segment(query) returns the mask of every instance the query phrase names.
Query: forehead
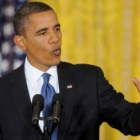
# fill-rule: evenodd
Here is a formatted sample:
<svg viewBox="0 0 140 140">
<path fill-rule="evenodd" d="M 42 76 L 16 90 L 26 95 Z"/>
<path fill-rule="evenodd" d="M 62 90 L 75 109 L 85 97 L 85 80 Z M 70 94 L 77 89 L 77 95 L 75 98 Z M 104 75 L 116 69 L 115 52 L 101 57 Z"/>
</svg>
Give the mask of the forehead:
<svg viewBox="0 0 140 140">
<path fill-rule="evenodd" d="M 37 13 L 32 14 L 28 16 L 29 26 L 31 25 L 32 26 L 38 26 L 45 25 L 48 26 L 46 25 L 50 26 L 54 24 L 54 25 L 58 23 L 58 21 L 57 16 L 53 10 L 50 10 L 48 11 Z"/>
</svg>

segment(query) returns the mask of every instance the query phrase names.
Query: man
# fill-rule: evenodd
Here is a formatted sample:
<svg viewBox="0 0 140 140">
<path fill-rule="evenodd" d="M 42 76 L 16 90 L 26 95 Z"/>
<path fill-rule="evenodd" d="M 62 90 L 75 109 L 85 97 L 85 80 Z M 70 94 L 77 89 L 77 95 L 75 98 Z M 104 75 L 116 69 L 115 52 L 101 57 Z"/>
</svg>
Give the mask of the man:
<svg viewBox="0 0 140 140">
<path fill-rule="evenodd" d="M 106 122 L 111 126 L 117 129 L 126 135 L 128 134 L 135 135 L 140 135 L 140 103 L 136 104 L 125 101 L 123 96 L 121 93 L 117 93 L 104 77 L 103 73 L 100 68 L 91 65 L 81 64 L 73 65 L 69 63 L 61 62 L 60 58 L 61 52 L 61 35 L 60 24 L 54 11 L 50 6 L 39 2 L 31 2 L 22 6 L 16 13 L 14 19 L 14 25 L 16 34 L 14 38 L 15 44 L 23 50 L 26 51 L 27 57 L 24 64 L 9 74 L 0 79 L 0 140 L 42 140 L 42 134 L 32 126 L 32 109 L 31 100 L 34 95 L 42 92 L 43 81 L 42 74 L 48 72 L 51 76 L 49 82 L 54 88 L 56 93 L 61 93 L 63 108 L 61 114 L 61 119 L 58 129 L 57 140 L 99 140 L 99 128 L 102 122 Z M 138 89 L 139 91 L 139 82 L 134 78 L 133 81 Z M 42 130 L 43 124 L 40 124 Z"/>
</svg>

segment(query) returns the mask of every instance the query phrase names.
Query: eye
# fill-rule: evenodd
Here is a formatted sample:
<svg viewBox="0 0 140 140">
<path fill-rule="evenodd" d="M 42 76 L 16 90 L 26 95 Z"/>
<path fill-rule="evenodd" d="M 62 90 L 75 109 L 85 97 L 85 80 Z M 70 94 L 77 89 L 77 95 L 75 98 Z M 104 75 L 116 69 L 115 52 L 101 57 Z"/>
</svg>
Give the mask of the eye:
<svg viewBox="0 0 140 140">
<path fill-rule="evenodd" d="M 45 35 L 47 33 L 45 32 L 41 32 L 37 35 Z"/>
<path fill-rule="evenodd" d="M 60 31 L 60 27 L 56 27 L 55 29 L 56 31 Z"/>
</svg>

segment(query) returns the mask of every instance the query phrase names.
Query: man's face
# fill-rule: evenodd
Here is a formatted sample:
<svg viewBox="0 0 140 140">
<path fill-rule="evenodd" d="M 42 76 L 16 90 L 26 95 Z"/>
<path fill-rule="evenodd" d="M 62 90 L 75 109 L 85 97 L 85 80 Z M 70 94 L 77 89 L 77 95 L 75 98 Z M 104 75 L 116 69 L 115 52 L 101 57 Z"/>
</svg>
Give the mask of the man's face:
<svg viewBox="0 0 140 140">
<path fill-rule="evenodd" d="M 33 14 L 28 17 L 29 22 L 27 26 L 28 27 L 25 27 L 24 46 L 29 62 L 35 67 L 43 71 L 45 71 L 51 66 L 53 66 L 59 64 L 60 60 L 61 50 L 61 36 L 60 25 L 58 21 L 57 17 L 54 11 L 50 10 L 51 11 L 40 12 L 42 13 L 37 13 Z"/>
</svg>

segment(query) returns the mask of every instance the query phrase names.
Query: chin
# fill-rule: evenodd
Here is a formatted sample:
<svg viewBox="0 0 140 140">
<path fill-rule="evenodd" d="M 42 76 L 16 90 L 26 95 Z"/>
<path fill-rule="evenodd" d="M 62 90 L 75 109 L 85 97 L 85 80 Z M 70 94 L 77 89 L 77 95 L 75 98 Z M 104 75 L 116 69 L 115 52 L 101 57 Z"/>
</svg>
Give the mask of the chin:
<svg viewBox="0 0 140 140">
<path fill-rule="evenodd" d="M 56 66 L 62 61 L 60 59 L 51 63 L 53 64 L 50 66 Z"/>
</svg>

